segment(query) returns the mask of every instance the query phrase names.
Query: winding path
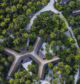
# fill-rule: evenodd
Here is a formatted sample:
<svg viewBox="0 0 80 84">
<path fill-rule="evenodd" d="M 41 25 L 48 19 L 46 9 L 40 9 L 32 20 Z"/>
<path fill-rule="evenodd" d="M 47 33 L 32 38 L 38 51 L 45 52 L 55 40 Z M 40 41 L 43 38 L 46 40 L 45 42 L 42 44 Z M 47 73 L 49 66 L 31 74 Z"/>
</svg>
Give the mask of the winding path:
<svg viewBox="0 0 80 84">
<path fill-rule="evenodd" d="M 31 19 L 30 22 L 31 23 L 27 25 L 26 30 L 30 30 L 34 20 L 39 14 L 40 16 L 40 13 L 47 11 L 51 11 L 55 13 L 60 15 L 60 17 L 64 19 L 66 25 L 73 38 L 74 38 L 76 47 L 79 48 L 79 46 L 74 34 L 71 27 L 69 25 L 67 21 L 61 12 L 57 10 L 54 8 L 54 4 L 55 0 L 50 0 L 50 2 L 42 9 L 36 13 L 34 15 Z M 5 39 L 0 39 L 0 42 L 2 42 L 6 40 L 8 38 L 3 38 Z M 20 53 L 16 54 L 20 56 L 17 57 L 21 56 L 18 54 Z M 7 50 L 9 50 L 8 48 Z M 14 54 L 14 56 L 15 56 L 15 55 Z M 15 63 L 15 62 L 14 61 L 14 63 Z"/>
<path fill-rule="evenodd" d="M 47 6 L 46 6 L 35 14 L 34 15 L 30 21 L 30 25 L 29 23 L 26 28 L 28 30 L 30 30 L 33 23 L 33 22 L 38 15 L 40 15 L 40 13 L 47 11 L 52 11 L 54 13 L 59 14 L 62 19 L 64 19 L 64 20 L 69 32 L 71 33 L 71 35 L 75 41 L 75 45 L 78 49 L 79 47 L 79 46 L 76 38 L 72 30 L 72 29 L 71 25 L 70 27 L 68 22 L 61 12 L 57 10 L 54 8 L 54 4 L 55 0 L 50 0 L 50 1 Z"/>
<path fill-rule="evenodd" d="M 40 16 L 40 13 L 47 11 L 51 11 L 56 14 L 59 14 L 62 19 L 64 19 L 66 25 L 74 40 L 75 40 L 75 44 L 78 49 L 79 47 L 79 46 L 74 34 L 71 27 L 69 25 L 66 19 L 61 12 L 57 10 L 54 8 L 54 4 L 56 0 L 50 0 L 50 2 L 42 9 L 36 13 L 34 15 L 31 19 L 30 22 L 31 23 L 27 25 L 26 30 L 30 30 L 32 25 L 33 25 L 33 23 L 35 19 L 35 17 L 36 19 L 39 14 Z"/>
<path fill-rule="evenodd" d="M 30 25 L 29 23 L 25 29 L 28 30 L 30 30 L 34 20 L 39 14 L 40 16 L 40 13 L 47 11 L 51 11 L 56 14 L 59 14 L 61 18 L 63 18 L 67 27 L 75 41 L 75 44 L 78 49 L 79 47 L 79 46 L 74 34 L 71 27 L 69 25 L 66 19 L 61 12 L 57 10 L 54 8 L 54 4 L 56 0 L 50 0 L 50 2 L 42 9 L 36 13 L 34 15 L 31 19 L 30 21 Z M 1 42 L 5 41 L 5 39 L 0 39 L 0 43 Z"/>
<path fill-rule="evenodd" d="M 40 13 L 47 11 L 51 11 L 55 13 L 58 13 L 58 11 L 54 8 L 53 3 L 54 5 L 54 0 L 50 0 L 50 2 L 42 9 L 36 13 L 34 15 L 31 19 L 30 22 L 31 23 L 27 25 L 26 29 L 29 30 L 30 30 L 34 20 L 39 14 L 40 16 Z"/>
</svg>

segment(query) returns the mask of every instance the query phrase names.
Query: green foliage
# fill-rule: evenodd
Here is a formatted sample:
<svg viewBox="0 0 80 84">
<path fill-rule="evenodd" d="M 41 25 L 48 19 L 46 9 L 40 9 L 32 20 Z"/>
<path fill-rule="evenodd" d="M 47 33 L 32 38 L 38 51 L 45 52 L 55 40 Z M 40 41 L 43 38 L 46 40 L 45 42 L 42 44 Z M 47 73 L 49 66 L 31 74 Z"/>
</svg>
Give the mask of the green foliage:
<svg viewBox="0 0 80 84">
<path fill-rule="evenodd" d="M 31 29 L 31 32 L 36 32 L 36 34 L 40 34 L 46 42 L 48 39 L 49 38 L 53 39 L 57 39 L 56 37 L 56 35 L 57 37 L 56 32 L 58 33 L 57 29 L 58 30 L 58 29 L 62 31 L 58 31 L 60 32 L 63 32 L 67 30 L 67 29 L 63 20 L 60 19 L 59 15 L 56 14 L 52 15 L 54 14 L 50 11 L 46 12 L 41 13 L 38 17 L 37 15 L 37 17 L 34 21 L 33 25 Z M 42 19 L 42 17 L 43 17 L 43 18 Z M 51 23 L 52 23 L 52 24 L 51 25 Z"/>
<path fill-rule="evenodd" d="M 56 69 L 54 70 L 55 72 L 57 68 L 58 68 L 58 69 L 59 71 L 57 73 L 59 74 L 55 74 L 55 79 L 61 74 L 62 74 L 62 79 L 60 79 L 60 82 L 63 83 L 63 81 L 68 79 L 69 77 L 69 81 L 67 81 L 67 84 L 71 84 L 69 83 L 73 84 L 73 77 L 76 71 L 79 59 L 78 61 L 78 59 L 80 56 L 79 54 L 78 56 L 77 49 L 75 46 L 75 42 L 73 38 L 72 37 L 68 37 L 65 35 L 65 31 L 66 32 L 68 31 L 63 18 L 62 20 L 58 14 L 52 14 L 52 12 L 48 11 L 49 12 L 44 12 L 42 13 L 38 16 L 37 17 L 34 21 L 31 31 L 32 32 L 36 32 L 36 34 L 38 34 L 43 37 L 44 41 L 48 42 L 47 43 L 45 51 L 46 49 L 46 57 L 47 59 L 51 59 L 54 55 L 51 54 L 54 53 L 55 53 L 55 55 L 60 57 L 61 61 L 65 62 L 63 63 L 65 64 L 61 64 L 63 66 L 60 66 L 60 63 L 59 65 L 61 68 L 61 70 L 59 70 L 59 68 L 57 67 L 54 67 Z M 75 22 L 72 20 L 71 24 Z M 49 51 L 51 48 L 52 52 L 52 53 Z M 58 45 L 59 49 L 56 48 Z M 56 84 L 56 80 L 53 80 L 55 82 Z M 65 46 L 63 49 L 63 45 Z M 72 17 L 70 18 L 74 19 Z"/>
<path fill-rule="evenodd" d="M 48 60 L 52 58 L 52 54 L 48 52 L 46 53 L 46 57 Z"/>
<path fill-rule="evenodd" d="M 34 13 L 40 9 L 45 5 L 46 5 L 49 0 L 36 0 L 38 1 L 30 0 L 9 0 L 2 0 L 0 6 L 0 38 L 3 38 L 10 35 L 11 33 L 14 37 L 15 38 L 11 38 L 2 43 L 2 45 L 0 42 L 0 79 L 0 83 L 2 83 L 7 84 L 6 78 L 10 65 L 12 61 L 13 60 L 11 56 L 8 56 L 4 54 L 2 50 L 3 50 L 4 47 L 9 47 L 14 49 L 17 50 L 26 46 L 26 42 L 28 37 L 30 37 L 31 41 L 30 40 L 30 45 L 28 49 L 31 50 L 32 48 L 32 46 L 35 40 L 37 35 L 39 35 L 43 37 L 43 40 L 47 42 L 46 53 L 46 57 L 47 59 L 51 59 L 53 56 L 49 49 L 51 49 L 53 53 L 55 53 L 56 56 L 59 56 L 64 63 L 58 63 L 58 65 L 53 67 L 51 63 L 47 65 L 51 68 L 53 68 L 54 76 L 52 82 L 56 84 L 57 84 L 56 78 L 58 78 L 60 74 L 61 76 L 60 80 L 61 84 L 65 81 L 68 83 L 66 84 L 73 84 L 73 77 L 75 73 L 77 66 L 78 63 L 80 59 L 79 50 L 78 52 L 76 46 L 75 48 L 75 43 L 72 37 L 67 37 L 65 34 L 66 31 L 67 33 L 67 28 L 63 19 L 62 20 L 58 14 L 54 14 L 50 11 L 42 13 L 35 19 L 31 29 L 30 31 L 25 31 L 24 29 L 29 22 L 30 18 L 32 17 Z M 80 23 L 76 22 L 80 20 L 80 16 L 79 15 L 74 17 L 70 16 L 69 16 L 71 9 L 78 8 L 80 5 L 80 1 L 76 2 L 76 6 L 75 4 L 75 0 L 74 1 L 72 0 L 67 4 L 63 6 L 64 5 L 59 4 L 59 2 L 55 4 L 55 6 L 58 10 L 62 11 L 64 15 L 67 19 L 68 22 L 69 20 L 69 24 L 72 26 L 74 33 L 78 40 L 79 43 L 80 41 L 80 37 L 79 32 L 80 34 L 80 29 L 78 28 L 77 28 L 79 24 Z M 24 71 L 15 73 L 14 78 L 11 79 L 8 84 L 10 83 L 11 84 L 32 84 L 34 79 L 36 79 L 37 82 L 39 80 L 34 73 L 36 73 L 37 72 L 35 67 L 34 65 L 30 65 L 29 68 L 29 70 L 33 72 L 32 77 L 28 71 Z M 63 46 L 64 44 L 65 48 L 63 49 L 62 45 Z M 59 49 L 56 48 L 58 45 Z M 5 69 L 6 67 L 6 71 Z"/>
<path fill-rule="evenodd" d="M 28 66 L 29 71 L 35 73 L 36 72 L 36 68 L 35 65 L 32 64 Z"/>
<path fill-rule="evenodd" d="M 32 73 L 32 76 L 28 71 L 22 70 L 24 71 L 16 72 L 15 74 L 13 79 L 12 77 L 9 81 L 9 84 L 31 84 L 35 84 L 35 83 L 38 79 L 34 73 Z M 36 81 L 33 83 L 34 79 Z"/>
<path fill-rule="evenodd" d="M 48 67 L 52 69 L 53 68 L 53 64 L 52 63 L 48 63 Z"/>
<path fill-rule="evenodd" d="M 77 83 L 78 84 L 80 83 L 80 77 Z"/>
<path fill-rule="evenodd" d="M 60 12 L 62 9 L 64 7 L 57 2 L 53 5 L 57 8 L 55 9 L 58 9 Z"/>
<path fill-rule="evenodd" d="M 27 35 L 23 35 L 26 33 L 28 34 L 28 38 L 29 37 L 31 37 L 31 35 L 29 35 L 29 33 L 27 33 L 28 32 L 24 30 L 26 29 L 24 29 L 29 22 L 30 18 L 32 17 L 34 13 L 41 9 L 43 6 L 47 4 L 49 0 L 43 0 L 45 1 L 41 0 L 42 1 L 36 0 L 38 1 L 30 0 L 25 1 L 27 0 L 16 0 L 18 1 L 12 0 L 14 1 L 8 0 L 9 1 L 5 0 L 7 1 L 2 0 L 0 4 L 0 32 L 1 30 L 0 34 L 0 38 L 3 38 L 8 37 L 12 34 L 14 36 L 14 40 L 13 38 L 9 38 L 9 39 L 5 44 L 5 46 L 13 48 L 16 50 L 19 50 L 19 48 L 24 47 L 26 44 L 27 39 Z M 13 44 L 11 46 L 7 45 L 9 44 Z"/>
<path fill-rule="evenodd" d="M 29 22 L 31 17 L 32 17 L 34 13 L 35 13 L 39 10 L 45 5 L 47 4 L 49 0 L 35 0 L 37 1 L 33 0 L 0 0 L 0 39 L 3 39 L 8 38 L 7 40 L 2 43 L 0 43 L 0 84 L 9 84 L 7 80 L 6 79 L 8 71 L 13 60 L 11 56 L 7 56 L 3 51 L 4 47 L 8 47 L 18 51 L 22 48 L 26 48 L 26 46 L 27 38 L 29 37 L 31 38 L 30 45 L 31 46 L 33 45 L 35 38 L 36 40 L 36 35 L 29 32 L 25 30 L 25 28 Z M 21 83 L 25 80 L 22 78 L 21 77 L 20 81 L 19 81 L 15 79 L 15 83 L 14 83 L 14 79 L 12 79 L 10 80 L 10 84 L 23 84 L 25 83 Z M 26 81 L 26 84 L 30 84 L 32 83 L 31 80 L 30 81 Z M 28 51 L 30 49 L 32 49 L 32 47 L 28 47 Z M 12 34 L 12 38 L 11 36 Z"/>
<path fill-rule="evenodd" d="M 64 5 L 61 5 L 59 0 L 56 4 L 55 2 L 55 7 L 59 10 L 62 11 L 63 14 L 66 18 L 70 26 L 72 26 L 73 31 L 78 41 L 79 47 L 80 45 L 80 37 L 79 32 L 80 34 L 80 28 L 79 28 L 80 26 L 79 21 L 80 23 L 80 17 L 79 19 L 80 15 L 79 16 L 77 12 L 76 14 L 78 15 L 75 16 L 70 12 L 74 10 L 79 10 L 80 5 L 80 1 L 79 0 L 75 1 L 77 0 L 70 0 L 72 1 L 68 1 L 70 2 Z M 59 6 L 60 6 L 63 8 L 60 10 Z M 57 4 L 58 4 L 58 5 L 57 6 Z M 66 9 L 66 10 L 65 11 L 65 9 Z"/>
<path fill-rule="evenodd" d="M 58 65 L 56 67 L 53 67 L 53 73 L 54 73 L 54 77 L 53 77 L 53 83 L 58 82 L 56 81 L 56 78 L 59 78 L 60 82 L 62 84 L 64 83 L 65 80 L 66 84 L 73 84 L 73 80 L 74 80 L 73 76 L 69 74 L 71 73 L 71 71 L 72 70 L 71 67 L 69 65 L 64 65 L 62 62 L 59 62 Z M 61 75 L 61 76 L 60 76 Z M 59 76 L 60 76 L 60 77 Z"/>
</svg>

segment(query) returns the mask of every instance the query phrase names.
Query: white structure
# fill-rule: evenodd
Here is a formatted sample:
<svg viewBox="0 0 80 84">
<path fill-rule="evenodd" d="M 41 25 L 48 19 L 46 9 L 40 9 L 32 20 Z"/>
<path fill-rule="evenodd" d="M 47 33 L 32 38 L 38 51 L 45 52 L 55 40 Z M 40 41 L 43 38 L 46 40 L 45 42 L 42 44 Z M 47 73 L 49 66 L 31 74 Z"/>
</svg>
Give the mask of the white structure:
<svg viewBox="0 0 80 84">
<path fill-rule="evenodd" d="M 28 71 L 28 65 L 32 64 L 32 60 L 28 59 L 27 61 L 22 63 L 23 68 Z"/>
</svg>

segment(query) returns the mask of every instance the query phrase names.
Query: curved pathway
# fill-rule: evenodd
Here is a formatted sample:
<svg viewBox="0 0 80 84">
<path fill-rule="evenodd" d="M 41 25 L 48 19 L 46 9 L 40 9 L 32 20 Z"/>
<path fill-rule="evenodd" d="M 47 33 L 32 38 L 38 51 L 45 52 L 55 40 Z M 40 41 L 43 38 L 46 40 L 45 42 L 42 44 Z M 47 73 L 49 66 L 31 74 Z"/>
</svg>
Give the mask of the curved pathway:
<svg viewBox="0 0 80 84">
<path fill-rule="evenodd" d="M 34 20 L 39 14 L 40 16 L 40 13 L 47 11 L 51 11 L 55 13 L 58 13 L 58 11 L 54 8 L 53 3 L 54 5 L 54 0 L 50 0 L 50 2 L 42 9 L 36 13 L 34 15 L 31 19 L 30 22 L 31 23 L 27 25 L 26 29 L 29 30 L 30 30 Z"/>
<path fill-rule="evenodd" d="M 42 9 L 35 14 L 34 15 L 31 19 L 30 22 L 31 23 L 27 25 L 26 30 L 30 30 L 33 23 L 33 22 L 38 15 L 40 15 L 40 13 L 47 11 L 51 11 L 56 14 L 59 14 L 62 19 L 64 19 L 66 25 L 74 40 L 75 40 L 75 44 L 78 49 L 79 47 L 79 46 L 74 34 L 71 27 L 69 25 L 66 19 L 61 12 L 57 10 L 54 8 L 54 4 L 56 0 L 50 0 L 50 2 Z"/>
<path fill-rule="evenodd" d="M 68 22 L 61 12 L 59 12 L 61 18 L 64 19 L 66 25 L 73 38 L 75 41 L 75 45 L 78 49 L 79 47 L 79 46 L 76 38 L 72 30 L 72 29 L 71 25 L 70 27 Z"/>
<path fill-rule="evenodd" d="M 57 14 L 59 14 L 62 19 L 64 19 L 66 25 L 68 29 L 71 34 L 71 35 L 75 41 L 75 45 L 78 49 L 79 47 L 79 46 L 76 38 L 72 30 L 71 26 L 69 26 L 69 24 L 65 17 L 64 17 L 62 13 L 54 8 L 54 1 L 56 0 L 50 0 L 50 1 L 47 6 L 46 6 L 35 14 L 34 15 L 30 21 L 30 25 L 29 23 L 26 28 L 28 30 L 30 30 L 31 27 L 35 18 L 39 15 L 40 15 L 40 13 L 47 11 L 51 11 Z"/>
<path fill-rule="evenodd" d="M 61 18 L 63 18 L 67 27 L 75 41 L 75 44 L 78 49 L 79 47 L 79 46 L 74 34 L 71 27 L 69 25 L 67 21 L 61 12 L 57 10 L 54 8 L 54 4 L 56 0 L 50 0 L 50 2 L 42 9 L 36 13 L 34 15 L 31 19 L 30 21 L 30 25 L 29 23 L 25 29 L 28 30 L 30 30 L 34 20 L 39 14 L 40 16 L 40 13 L 47 11 L 52 11 L 54 13 L 59 14 Z M 0 39 L 0 42 L 6 41 L 4 39 Z"/>
<path fill-rule="evenodd" d="M 40 13 L 47 11 L 51 11 L 55 13 L 60 15 L 60 17 L 64 19 L 66 25 L 72 36 L 74 38 L 76 47 L 79 48 L 79 46 L 74 34 L 71 27 L 69 25 L 67 21 L 61 12 L 55 9 L 53 5 L 54 5 L 54 1 L 56 0 L 50 0 L 50 2 L 42 9 L 35 14 L 34 15 L 30 21 L 30 24 L 27 25 L 26 30 L 30 30 L 31 27 L 35 18 L 39 15 L 40 15 Z M 5 39 L 0 39 L 0 43 L 1 42 L 5 41 L 6 37 Z"/>
</svg>

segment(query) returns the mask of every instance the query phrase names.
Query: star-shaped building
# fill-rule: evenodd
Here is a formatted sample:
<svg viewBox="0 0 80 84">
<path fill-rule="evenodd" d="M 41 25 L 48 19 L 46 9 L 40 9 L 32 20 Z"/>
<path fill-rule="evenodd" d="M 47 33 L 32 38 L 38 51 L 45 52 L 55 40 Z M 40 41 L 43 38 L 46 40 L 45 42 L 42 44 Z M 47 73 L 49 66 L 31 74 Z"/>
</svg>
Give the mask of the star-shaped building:
<svg viewBox="0 0 80 84">
<path fill-rule="evenodd" d="M 32 51 L 28 52 L 27 50 L 25 53 L 19 53 L 15 51 L 8 48 L 5 48 L 4 51 L 9 55 L 11 55 L 15 58 L 8 73 L 8 76 L 11 77 L 15 72 L 18 68 L 18 67 L 20 64 L 22 60 L 29 58 L 31 58 L 39 65 L 38 76 L 40 79 L 43 79 L 44 75 L 44 73 L 46 65 L 48 65 L 48 63 L 54 62 L 52 63 L 57 62 L 61 59 L 59 57 L 55 56 L 50 60 L 44 59 L 43 59 L 37 54 L 39 50 L 40 49 L 42 44 L 43 44 L 42 38 L 40 37 L 38 37 L 36 41 Z"/>
</svg>

